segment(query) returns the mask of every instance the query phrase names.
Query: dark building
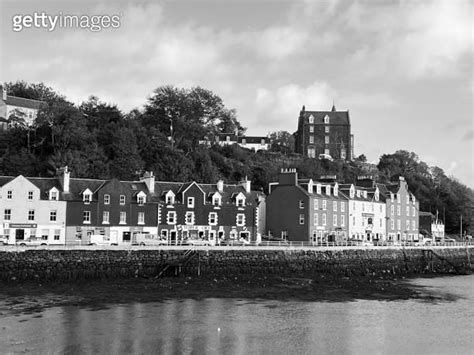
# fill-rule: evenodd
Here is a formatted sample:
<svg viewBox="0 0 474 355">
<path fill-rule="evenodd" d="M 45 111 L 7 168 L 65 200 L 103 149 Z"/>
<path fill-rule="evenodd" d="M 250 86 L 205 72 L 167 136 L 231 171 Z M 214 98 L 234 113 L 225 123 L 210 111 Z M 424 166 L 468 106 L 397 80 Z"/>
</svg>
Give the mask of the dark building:
<svg viewBox="0 0 474 355">
<path fill-rule="evenodd" d="M 334 104 L 331 111 L 306 111 L 304 105 L 300 113 L 298 123 L 298 129 L 295 133 L 295 152 L 307 157 L 316 158 L 323 154 L 327 157 L 330 156 L 334 159 L 352 160 L 353 156 L 353 136 L 351 133 L 350 119 L 348 111 L 337 111 Z"/>
</svg>

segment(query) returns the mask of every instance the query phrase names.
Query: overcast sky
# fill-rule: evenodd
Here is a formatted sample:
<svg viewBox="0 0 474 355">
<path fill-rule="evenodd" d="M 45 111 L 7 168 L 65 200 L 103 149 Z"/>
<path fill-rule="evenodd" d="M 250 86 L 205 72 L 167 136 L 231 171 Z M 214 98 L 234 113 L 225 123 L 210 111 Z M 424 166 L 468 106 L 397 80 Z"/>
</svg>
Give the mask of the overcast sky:
<svg viewBox="0 0 474 355">
<path fill-rule="evenodd" d="M 185 1 L 0 1 L 0 61 L 0 81 L 44 82 L 78 104 L 93 93 L 104 101 L 117 104 L 124 112 L 136 107 L 141 108 L 156 87 L 169 84 L 181 87 L 201 86 L 217 93 L 229 108 L 235 108 L 249 135 L 260 135 L 277 130 L 296 131 L 299 111 L 304 103 L 307 110 L 329 110 L 334 99 L 337 110 L 349 110 L 355 142 L 355 155 L 365 154 L 370 161 L 377 162 L 380 155 L 402 149 L 415 152 L 430 165 L 437 165 L 469 186 L 474 188 L 474 74 L 474 2 L 466 0 L 430 1 Z M 25 28 L 19 32 L 13 31 L 12 16 L 33 14 L 35 12 L 51 15 L 120 15 L 120 29 L 108 28 L 96 33 L 86 29 L 57 28 L 53 31 L 41 28 Z"/>
</svg>

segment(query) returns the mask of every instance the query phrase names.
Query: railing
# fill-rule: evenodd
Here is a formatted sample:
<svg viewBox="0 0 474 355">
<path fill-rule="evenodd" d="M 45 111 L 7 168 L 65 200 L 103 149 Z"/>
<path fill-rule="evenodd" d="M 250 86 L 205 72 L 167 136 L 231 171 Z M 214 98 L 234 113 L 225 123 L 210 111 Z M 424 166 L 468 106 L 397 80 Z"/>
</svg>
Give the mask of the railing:
<svg viewBox="0 0 474 355">
<path fill-rule="evenodd" d="M 92 246 L 82 243 L 61 245 L 57 244 L 53 245 L 28 245 L 24 246 L 16 245 L 0 245 L 0 250 L 9 250 L 16 249 L 20 250 L 29 249 L 97 249 L 115 249 L 119 250 L 124 249 L 160 249 L 158 248 L 191 250 L 202 249 L 216 249 L 228 247 L 249 248 L 249 247 L 256 248 L 264 247 L 291 248 L 305 247 L 314 248 L 407 248 L 456 247 L 467 247 L 474 246 L 474 241 L 460 242 L 433 242 L 429 243 L 415 242 L 392 242 L 388 241 L 384 242 L 351 241 L 330 242 L 280 241 L 243 242 L 239 241 L 228 241 L 222 243 L 203 245 L 188 245 L 184 243 L 174 243 L 144 246 L 134 245 L 127 243 L 116 246 L 102 245 L 96 245 Z"/>
</svg>

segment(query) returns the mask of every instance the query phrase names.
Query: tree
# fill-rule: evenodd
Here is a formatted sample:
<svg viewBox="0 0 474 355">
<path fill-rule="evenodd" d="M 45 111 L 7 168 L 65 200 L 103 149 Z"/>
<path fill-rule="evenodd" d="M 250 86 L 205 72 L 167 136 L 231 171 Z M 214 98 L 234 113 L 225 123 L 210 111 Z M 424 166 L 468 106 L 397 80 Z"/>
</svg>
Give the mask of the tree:
<svg viewBox="0 0 474 355">
<path fill-rule="evenodd" d="M 274 152 L 281 152 L 285 154 L 293 153 L 295 144 L 294 136 L 286 131 L 274 131 L 276 132 L 271 132 L 269 136 L 271 144 L 270 150 Z"/>
</svg>

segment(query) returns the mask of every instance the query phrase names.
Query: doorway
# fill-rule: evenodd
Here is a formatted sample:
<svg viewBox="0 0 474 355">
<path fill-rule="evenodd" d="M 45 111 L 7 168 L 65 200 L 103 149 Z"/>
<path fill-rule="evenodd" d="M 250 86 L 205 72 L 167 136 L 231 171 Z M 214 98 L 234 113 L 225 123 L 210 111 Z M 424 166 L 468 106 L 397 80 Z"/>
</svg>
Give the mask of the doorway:
<svg viewBox="0 0 474 355">
<path fill-rule="evenodd" d="M 25 238 L 25 236 L 24 229 L 16 229 L 15 236 L 17 241 L 18 240 L 24 240 Z"/>
</svg>

